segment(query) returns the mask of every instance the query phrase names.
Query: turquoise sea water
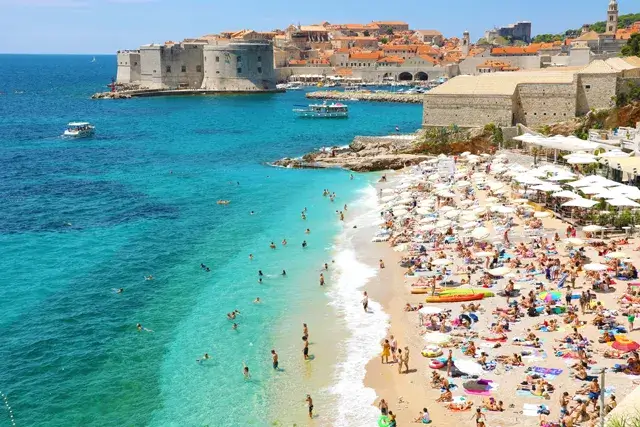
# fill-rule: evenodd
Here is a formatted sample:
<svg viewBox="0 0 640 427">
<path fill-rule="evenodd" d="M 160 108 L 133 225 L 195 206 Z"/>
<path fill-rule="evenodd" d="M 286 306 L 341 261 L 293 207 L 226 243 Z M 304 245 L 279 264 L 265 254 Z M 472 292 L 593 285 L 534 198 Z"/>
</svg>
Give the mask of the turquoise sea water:
<svg viewBox="0 0 640 427">
<path fill-rule="evenodd" d="M 264 163 L 285 156 L 299 155 L 322 146 L 348 144 L 356 134 L 387 134 L 397 125 L 407 131 L 419 127 L 421 107 L 412 105 L 353 103 L 348 120 L 303 120 L 294 118 L 290 109 L 306 102 L 301 92 L 272 95 L 163 98 L 94 101 L 87 98 L 104 87 L 115 72 L 115 56 L 99 56 L 94 64 L 89 56 L 28 56 L 0 55 L 0 334 L 0 390 L 7 395 L 18 426 L 267 425 L 264 415 L 273 381 L 269 352 L 277 323 L 287 311 L 308 309 L 324 292 L 317 285 L 316 267 L 326 260 L 339 226 L 334 209 L 352 201 L 369 180 L 364 174 L 351 181 L 345 171 L 292 170 L 268 167 Z M 98 127 L 95 139 L 71 141 L 59 138 L 67 121 L 88 119 Z M 240 309 L 239 330 L 233 331 L 225 313 Z M 324 187 L 339 193 L 336 205 L 321 196 Z M 250 366 L 253 378 L 249 383 L 241 377 L 242 360 Z M 0 427 L 11 424 L 5 409 L 0 410 Z M 214 359 L 200 365 L 194 361 L 208 351 Z M 300 211 L 307 206 L 309 219 L 301 221 Z M 137 322 L 154 332 L 136 332 Z M 215 204 L 218 199 L 232 200 L 228 207 Z M 265 302 L 259 306 L 251 303 L 258 295 Z M 258 284 L 258 269 L 268 275 Z M 267 247 L 272 240 L 279 246 L 275 251 Z M 112 289 L 123 287 L 125 292 L 117 295 Z M 210 267 L 210 273 L 200 268 L 201 262 Z M 310 247 L 300 248 L 305 238 Z M 287 278 L 278 275 L 286 268 Z"/>
</svg>

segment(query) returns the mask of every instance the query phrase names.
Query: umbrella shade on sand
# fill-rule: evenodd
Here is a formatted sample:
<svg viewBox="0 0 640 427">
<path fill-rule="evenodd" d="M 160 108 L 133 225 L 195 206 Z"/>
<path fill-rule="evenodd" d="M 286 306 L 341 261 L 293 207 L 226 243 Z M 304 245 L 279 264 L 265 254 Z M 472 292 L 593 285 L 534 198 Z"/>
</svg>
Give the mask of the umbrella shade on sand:
<svg viewBox="0 0 640 427">
<path fill-rule="evenodd" d="M 598 204 L 598 202 L 593 200 L 585 199 L 581 197 L 578 197 L 574 199 L 562 204 L 561 206 L 564 207 L 571 207 L 590 208 Z"/>
<path fill-rule="evenodd" d="M 592 263 L 584 265 L 584 270 L 591 271 L 604 271 L 608 269 L 609 268 L 605 265 L 598 263 Z"/>
<path fill-rule="evenodd" d="M 448 220 L 444 219 L 446 220 L 441 220 L 435 223 L 435 226 L 438 228 L 444 228 L 448 227 L 452 225 L 452 221 L 450 220 Z"/>
<path fill-rule="evenodd" d="M 472 360 L 468 359 L 458 359 L 454 361 L 455 367 L 462 372 L 468 375 L 481 375 L 483 372 L 482 366 L 478 363 Z"/>
</svg>

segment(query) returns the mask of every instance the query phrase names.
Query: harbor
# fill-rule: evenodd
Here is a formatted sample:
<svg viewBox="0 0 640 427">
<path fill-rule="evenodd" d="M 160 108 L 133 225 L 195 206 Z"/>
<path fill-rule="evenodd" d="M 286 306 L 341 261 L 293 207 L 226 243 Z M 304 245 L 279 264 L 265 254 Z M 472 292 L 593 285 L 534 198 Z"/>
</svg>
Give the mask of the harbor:
<svg viewBox="0 0 640 427">
<path fill-rule="evenodd" d="M 335 91 L 320 91 L 310 92 L 306 94 L 306 97 L 310 99 L 317 99 L 343 101 L 362 101 L 383 102 L 406 103 L 422 103 L 424 98 L 424 94 L 418 93 L 379 92 L 361 91 Z"/>
</svg>

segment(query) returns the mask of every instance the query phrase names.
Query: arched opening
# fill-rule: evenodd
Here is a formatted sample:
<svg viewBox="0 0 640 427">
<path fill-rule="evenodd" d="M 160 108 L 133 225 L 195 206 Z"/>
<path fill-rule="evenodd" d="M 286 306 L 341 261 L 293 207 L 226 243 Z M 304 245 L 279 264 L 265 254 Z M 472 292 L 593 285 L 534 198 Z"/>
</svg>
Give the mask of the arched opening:
<svg viewBox="0 0 640 427">
<path fill-rule="evenodd" d="M 428 74 L 424 72 L 419 72 L 415 74 L 414 79 L 414 80 L 419 81 L 427 81 L 428 79 Z"/>
<path fill-rule="evenodd" d="M 398 79 L 398 80 L 403 81 L 409 81 L 413 80 L 413 77 L 411 73 L 407 72 L 403 72 L 399 74 Z"/>
</svg>

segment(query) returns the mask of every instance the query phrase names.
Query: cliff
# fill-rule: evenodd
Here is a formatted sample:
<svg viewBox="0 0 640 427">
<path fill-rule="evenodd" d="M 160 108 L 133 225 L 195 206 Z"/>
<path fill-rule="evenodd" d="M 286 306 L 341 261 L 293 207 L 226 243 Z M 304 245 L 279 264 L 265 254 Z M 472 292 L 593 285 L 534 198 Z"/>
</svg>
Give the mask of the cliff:
<svg viewBox="0 0 640 427">
<path fill-rule="evenodd" d="M 286 158 L 276 161 L 272 165 L 293 168 L 342 168 L 358 172 L 364 172 L 399 169 L 433 158 L 432 156 L 413 154 L 409 153 L 414 149 L 416 135 L 393 135 L 381 137 L 371 137 L 357 136 L 348 147 L 325 149 L 307 154 L 300 158 Z"/>
</svg>

